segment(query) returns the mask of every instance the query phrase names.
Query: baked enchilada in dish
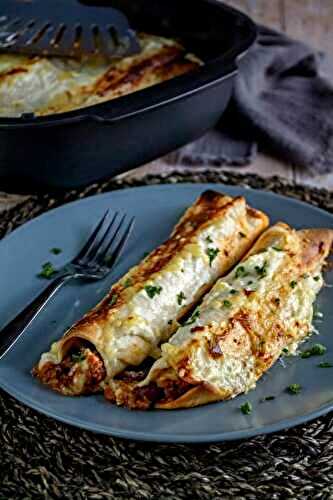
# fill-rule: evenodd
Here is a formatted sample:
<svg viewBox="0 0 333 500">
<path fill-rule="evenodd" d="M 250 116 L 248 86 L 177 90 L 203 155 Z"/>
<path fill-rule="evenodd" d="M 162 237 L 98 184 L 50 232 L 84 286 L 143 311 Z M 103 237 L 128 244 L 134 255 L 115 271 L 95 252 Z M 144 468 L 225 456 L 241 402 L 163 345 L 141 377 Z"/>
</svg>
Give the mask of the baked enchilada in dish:
<svg viewBox="0 0 333 500">
<path fill-rule="evenodd" d="M 146 409 L 153 406 L 164 409 L 172 409 L 198 406 L 203 404 L 232 398 L 255 387 L 257 380 L 270 368 L 283 352 L 296 353 L 298 346 L 312 331 L 313 304 L 318 293 L 323 285 L 322 268 L 332 246 L 333 230 L 323 229 L 294 230 L 285 224 L 279 223 L 265 231 L 242 261 L 226 276 L 219 279 L 189 319 L 161 348 L 162 355 L 153 365 L 148 374 L 127 372 L 123 378 L 109 381 L 104 395 L 112 401 L 130 408 Z"/>
<path fill-rule="evenodd" d="M 14 117 L 26 113 L 34 113 L 38 115 L 45 115 L 64 112 L 101 103 L 142 89 L 167 80 L 195 69 L 203 63 L 193 55 L 188 53 L 180 44 L 173 40 L 161 37 L 145 34 L 139 34 L 139 41 L 142 50 L 139 54 L 111 62 L 100 56 L 91 56 L 80 59 L 36 57 L 10 54 L 0 54 L 0 116 L 7 117 Z"/>
<path fill-rule="evenodd" d="M 112 287 L 108 295 L 90 312 L 70 329 L 60 341 L 54 343 L 48 353 L 43 354 L 33 373 L 45 384 L 65 395 L 87 394 L 103 390 L 105 383 L 124 371 L 127 366 L 137 366 L 147 358 L 160 356 L 159 345 L 167 340 L 177 329 L 178 322 L 216 281 L 239 261 L 268 224 L 267 215 L 248 206 L 243 197 L 232 198 L 213 191 L 205 191 L 185 213 L 173 231 L 169 239 L 150 254 L 137 266 L 133 268 L 117 283 Z"/>
</svg>

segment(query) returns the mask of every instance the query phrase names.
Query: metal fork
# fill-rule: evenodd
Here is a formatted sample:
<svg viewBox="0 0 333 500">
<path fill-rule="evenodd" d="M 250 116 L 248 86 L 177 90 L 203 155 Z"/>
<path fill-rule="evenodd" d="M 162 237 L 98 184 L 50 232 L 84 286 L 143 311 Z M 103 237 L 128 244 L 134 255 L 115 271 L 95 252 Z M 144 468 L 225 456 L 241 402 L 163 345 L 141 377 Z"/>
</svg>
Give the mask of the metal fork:
<svg viewBox="0 0 333 500">
<path fill-rule="evenodd" d="M 124 248 L 133 227 L 135 218 L 133 217 L 127 222 L 127 215 L 120 216 L 118 212 L 114 213 L 110 222 L 106 224 L 109 214 L 108 210 L 97 225 L 87 241 L 76 257 L 57 272 L 53 281 L 22 311 L 0 331 L 0 359 L 5 355 L 44 307 L 50 299 L 63 285 L 74 279 L 101 280 L 110 272 L 119 256 Z"/>
</svg>

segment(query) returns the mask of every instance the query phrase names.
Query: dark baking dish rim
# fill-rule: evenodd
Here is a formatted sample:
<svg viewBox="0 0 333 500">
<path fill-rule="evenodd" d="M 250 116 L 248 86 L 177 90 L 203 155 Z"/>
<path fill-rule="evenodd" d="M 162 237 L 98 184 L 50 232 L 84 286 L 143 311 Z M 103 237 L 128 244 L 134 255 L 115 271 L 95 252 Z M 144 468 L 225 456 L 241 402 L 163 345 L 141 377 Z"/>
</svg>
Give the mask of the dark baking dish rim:
<svg viewBox="0 0 333 500">
<path fill-rule="evenodd" d="M 257 36 L 256 25 L 248 16 L 237 10 L 216 0 L 206 0 L 206 2 L 232 13 L 236 16 L 246 25 L 248 32 L 246 37 L 240 38 L 239 43 L 234 45 L 231 49 L 200 67 L 184 75 L 178 76 L 156 85 L 107 101 L 90 106 L 66 112 L 49 114 L 44 116 L 35 116 L 30 113 L 23 114 L 19 117 L 6 118 L 0 118 L 0 129 L 11 129 L 52 126 L 88 121 L 93 121 L 103 123 L 112 123 L 158 107 L 166 105 L 172 102 L 186 97 L 209 87 L 217 85 L 222 81 L 237 72 L 237 64 L 254 42 Z"/>
</svg>

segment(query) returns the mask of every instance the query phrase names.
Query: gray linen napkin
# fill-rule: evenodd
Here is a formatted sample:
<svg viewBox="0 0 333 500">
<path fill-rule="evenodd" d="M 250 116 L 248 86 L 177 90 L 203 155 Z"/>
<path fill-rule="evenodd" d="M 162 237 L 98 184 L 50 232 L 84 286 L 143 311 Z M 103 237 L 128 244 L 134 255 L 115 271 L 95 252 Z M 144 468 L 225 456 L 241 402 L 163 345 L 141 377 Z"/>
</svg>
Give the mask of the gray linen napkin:
<svg viewBox="0 0 333 500">
<path fill-rule="evenodd" d="M 322 75 L 322 69 L 325 64 L 325 56 L 304 44 L 263 26 L 259 26 L 259 35 L 256 43 L 245 58 L 240 62 L 240 69 L 235 85 L 232 101 L 217 128 L 195 142 L 168 156 L 168 162 L 192 165 L 196 164 L 213 165 L 245 165 L 252 161 L 256 153 L 257 147 L 271 154 L 296 165 L 306 168 L 315 174 L 333 171 L 333 85 L 328 78 Z"/>
</svg>

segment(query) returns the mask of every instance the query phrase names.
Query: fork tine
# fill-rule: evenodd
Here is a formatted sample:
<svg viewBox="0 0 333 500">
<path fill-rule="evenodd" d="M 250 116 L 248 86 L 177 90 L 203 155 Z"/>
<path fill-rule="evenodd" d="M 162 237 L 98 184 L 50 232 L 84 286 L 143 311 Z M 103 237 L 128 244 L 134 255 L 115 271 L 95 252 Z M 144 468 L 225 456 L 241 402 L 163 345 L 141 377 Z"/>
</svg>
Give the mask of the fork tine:
<svg viewBox="0 0 333 500">
<path fill-rule="evenodd" d="M 112 267 L 121 253 L 123 249 L 126 244 L 129 237 L 134 226 L 135 221 L 135 217 L 132 217 L 122 237 L 121 238 L 107 261 L 107 265 L 110 269 Z M 103 253 L 100 257 L 103 261 L 105 264 L 106 257 L 111 245 L 114 240 L 112 240 L 107 247 Z"/>
<path fill-rule="evenodd" d="M 91 247 L 95 240 L 97 235 L 99 232 L 109 212 L 109 210 L 107 210 L 97 225 L 85 244 L 79 252 L 77 256 L 73 259 L 73 262 L 75 262 L 82 259 L 87 253 Z"/>
<path fill-rule="evenodd" d="M 90 260 L 90 261 L 94 259 L 99 251 L 102 247 L 104 242 L 109 234 L 119 213 L 120 212 L 115 212 L 115 213 L 112 218 L 112 219 L 104 233 L 101 237 L 99 241 L 98 242 L 96 237 L 95 241 L 91 247 L 86 255 L 86 260 Z M 117 230 L 118 229 L 112 233 L 116 234 Z"/>
<path fill-rule="evenodd" d="M 105 257 L 112 244 L 116 239 L 123 224 L 126 218 L 126 214 L 124 214 L 121 218 L 117 225 L 117 226 L 104 249 L 101 249 L 98 253 L 96 257 L 97 261 L 101 264 L 105 263 L 104 262 Z"/>
</svg>

